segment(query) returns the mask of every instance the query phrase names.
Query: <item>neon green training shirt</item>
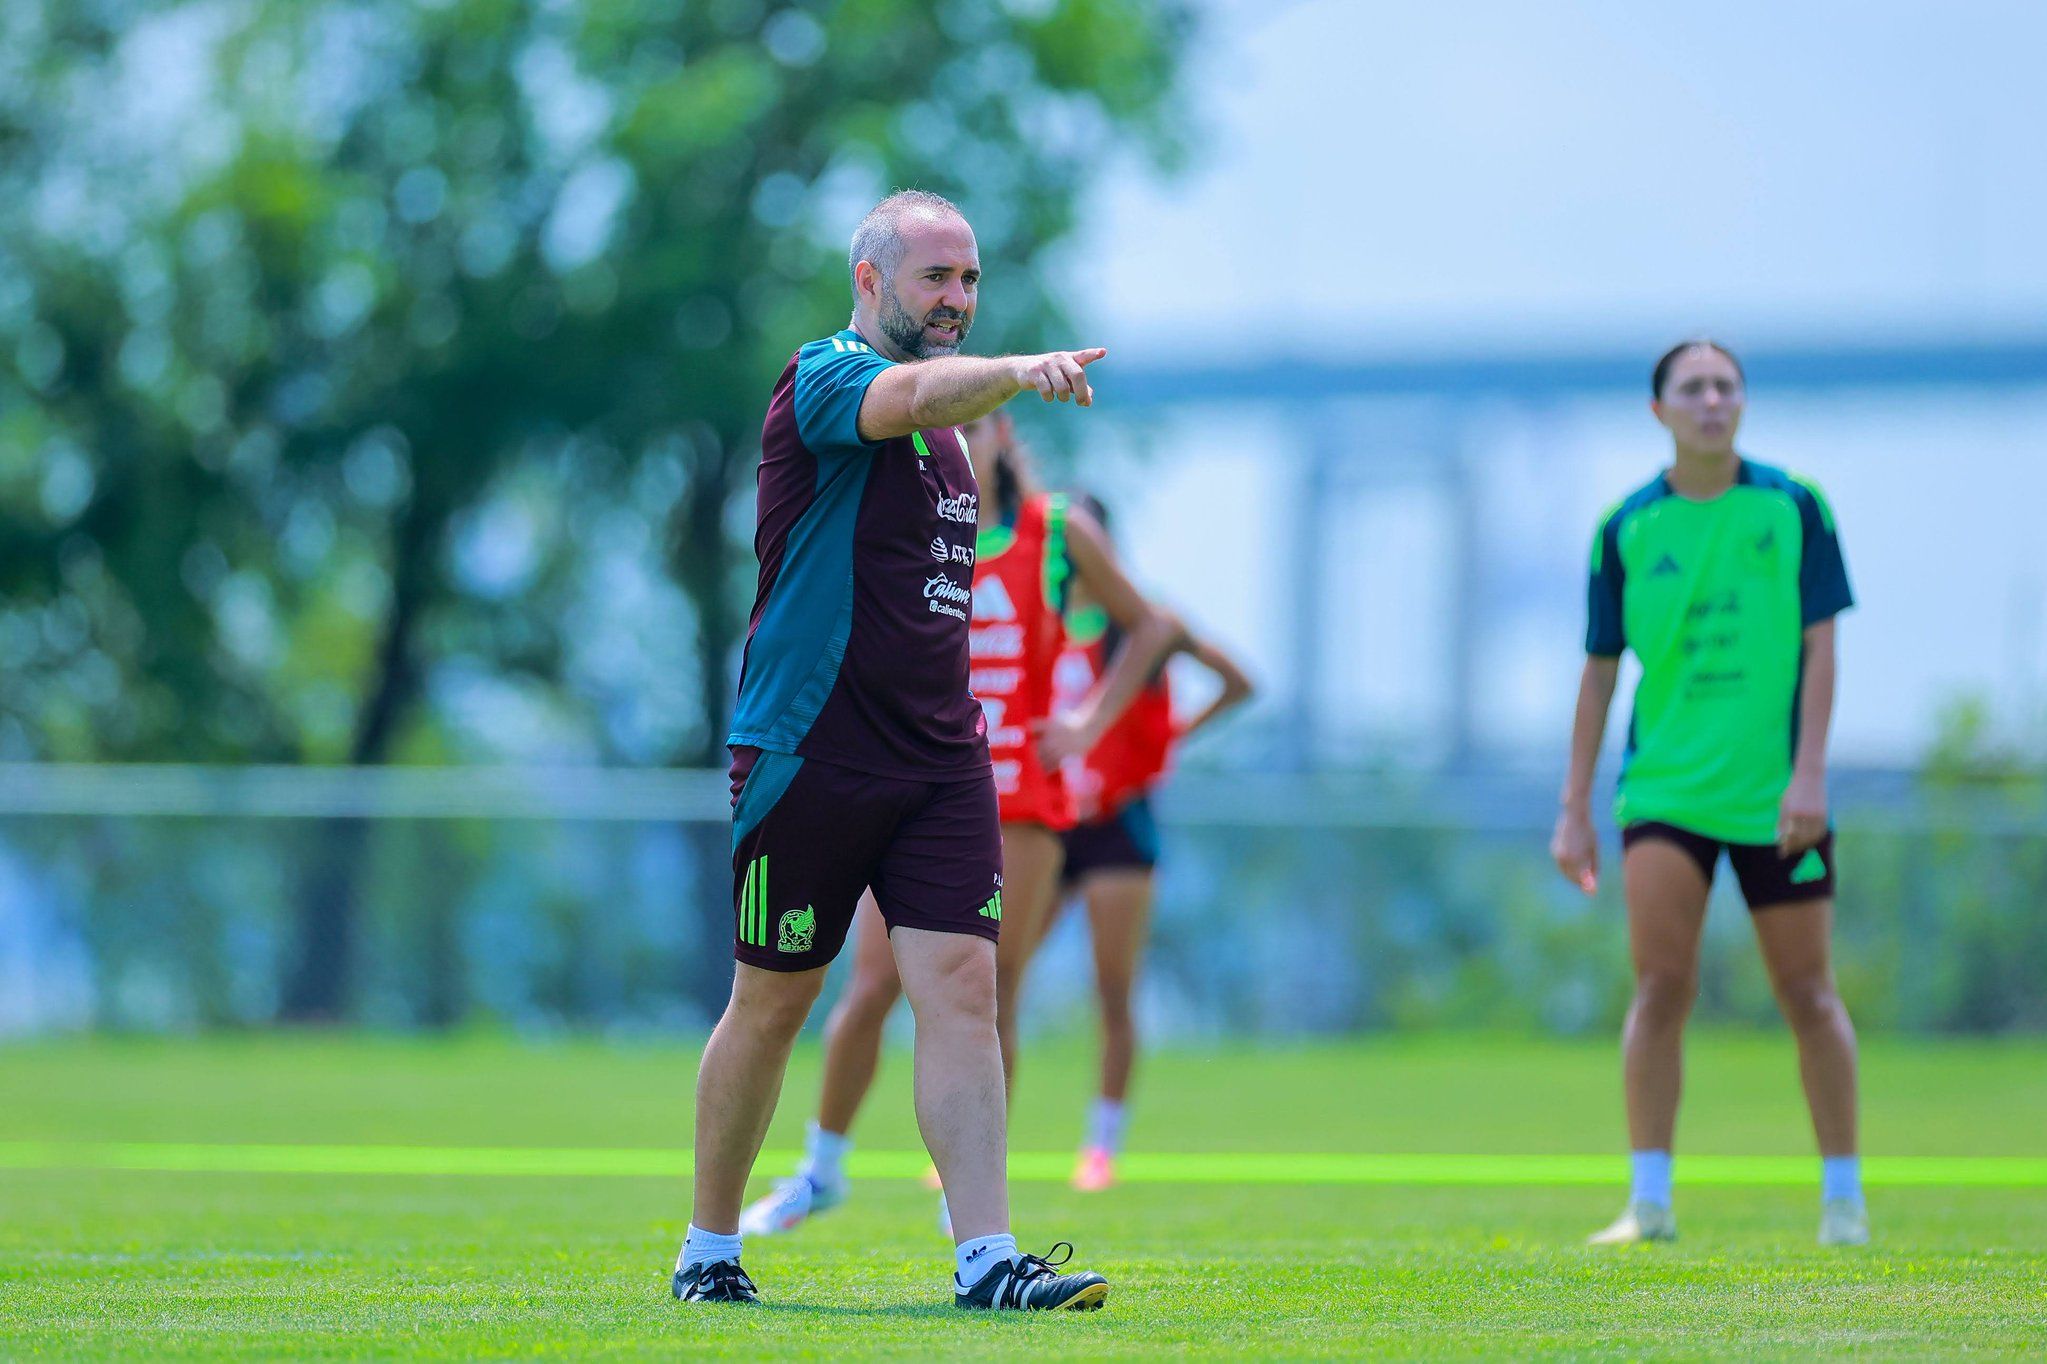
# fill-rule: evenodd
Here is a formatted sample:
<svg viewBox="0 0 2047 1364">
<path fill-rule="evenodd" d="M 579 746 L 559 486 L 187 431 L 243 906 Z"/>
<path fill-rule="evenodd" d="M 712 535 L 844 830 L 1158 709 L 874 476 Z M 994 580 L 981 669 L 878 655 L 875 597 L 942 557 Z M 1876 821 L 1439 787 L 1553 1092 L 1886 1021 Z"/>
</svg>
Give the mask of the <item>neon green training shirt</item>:
<svg viewBox="0 0 2047 1364">
<path fill-rule="evenodd" d="M 1726 843 L 1772 844 L 1797 742 L 1805 628 L 1833 617 L 1853 604 L 1833 516 L 1816 484 L 1743 458 L 1733 487 L 1705 503 L 1679 497 L 1661 474 L 1609 511 L 1593 540 L 1586 649 L 1594 656 L 1615 657 L 1632 648 L 1642 665 L 1615 808 L 1617 823 L 1664 822 Z"/>
</svg>

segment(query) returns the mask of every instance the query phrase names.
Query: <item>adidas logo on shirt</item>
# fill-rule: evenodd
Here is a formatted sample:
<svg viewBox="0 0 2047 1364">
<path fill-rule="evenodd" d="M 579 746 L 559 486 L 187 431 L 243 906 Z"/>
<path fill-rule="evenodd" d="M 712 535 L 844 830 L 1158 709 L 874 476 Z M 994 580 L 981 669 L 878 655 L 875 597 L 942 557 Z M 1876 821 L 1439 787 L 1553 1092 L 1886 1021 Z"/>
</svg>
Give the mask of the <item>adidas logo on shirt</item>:
<svg viewBox="0 0 2047 1364">
<path fill-rule="evenodd" d="M 1655 577 L 1676 574 L 1681 571 L 1678 564 L 1672 555 L 1666 552 L 1660 558 L 1652 568 L 1648 576 Z"/>
</svg>

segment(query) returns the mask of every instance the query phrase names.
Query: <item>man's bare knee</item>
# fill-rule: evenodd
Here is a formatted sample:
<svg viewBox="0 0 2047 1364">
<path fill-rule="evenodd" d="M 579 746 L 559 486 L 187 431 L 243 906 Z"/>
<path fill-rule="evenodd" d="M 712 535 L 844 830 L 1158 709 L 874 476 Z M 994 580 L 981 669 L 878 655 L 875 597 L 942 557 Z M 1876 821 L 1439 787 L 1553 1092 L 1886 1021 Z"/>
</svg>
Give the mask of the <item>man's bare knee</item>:
<svg viewBox="0 0 2047 1364">
<path fill-rule="evenodd" d="M 913 963 L 904 963 L 903 984 L 920 1023 L 978 1022 L 993 1023 L 997 1012 L 995 956 L 993 944 L 971 935 L 943 935 L 944 941 L 919 946 L 920 957 Z"/>
<path fill-rule="evenodd" d="M 742 966 L 735 978 L 734 989 L 727 1010 L 727 1018 L 763 1036 L 793 1039 L 803 1026 L 821 990 L 825 973 L 823 969 L 794 973 L 776 973 Z"/>
<path fill-rule="evenodd" d="M 991 953 L 966 951 L 946 965 L 937 980 L 931 1003 L 941 1015 L 992 1021 L 997 1015 L 1000 998 Z"/>
</svg>

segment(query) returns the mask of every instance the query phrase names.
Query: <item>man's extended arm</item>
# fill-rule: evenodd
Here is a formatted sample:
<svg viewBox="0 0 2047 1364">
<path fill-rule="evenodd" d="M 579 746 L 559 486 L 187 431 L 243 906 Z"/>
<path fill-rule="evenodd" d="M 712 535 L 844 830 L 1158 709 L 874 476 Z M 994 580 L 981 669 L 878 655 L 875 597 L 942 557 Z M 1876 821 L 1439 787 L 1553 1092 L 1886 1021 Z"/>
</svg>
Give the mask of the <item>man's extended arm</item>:
<svg viewBox="0 0 2047 1364">
<path fill-rule="evenodd" d="M 892 365 L 875 376 L 867 387 L 857 419 L 859 437 L 871 442 L 903 436 L 917 430 L 965 424 L 986 415 L 1024 390 L 1035 389 L 1048 401 L 1076 401 L 1083 406 L 1091 406 L 1092 394 L 1084 369 L 1107 354 L 1104 347 L 1024 356 L 982 357 L 949 356 Z"/>
</svg>

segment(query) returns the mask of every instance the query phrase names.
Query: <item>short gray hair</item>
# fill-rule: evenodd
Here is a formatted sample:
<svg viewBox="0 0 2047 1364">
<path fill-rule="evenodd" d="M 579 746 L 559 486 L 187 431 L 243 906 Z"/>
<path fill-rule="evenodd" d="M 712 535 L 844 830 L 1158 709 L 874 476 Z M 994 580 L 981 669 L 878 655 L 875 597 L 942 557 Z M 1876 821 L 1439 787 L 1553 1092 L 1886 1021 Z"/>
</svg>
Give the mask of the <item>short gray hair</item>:
<svg viewBox="0 0 2047 1364">
<path fill-rule="evenodd" d="M 918 212 L 965 218 L 955 203 L 938 194 L 920 189 L 906 189 L 891 193 L 868 212 L 854 232 L 849 253 L 849 273 L 864 259 L 880 270 L 885 285 L 892 287 L 893 276 L 906 250 L 900 227 L 904 219 Z"/>
</svg>

